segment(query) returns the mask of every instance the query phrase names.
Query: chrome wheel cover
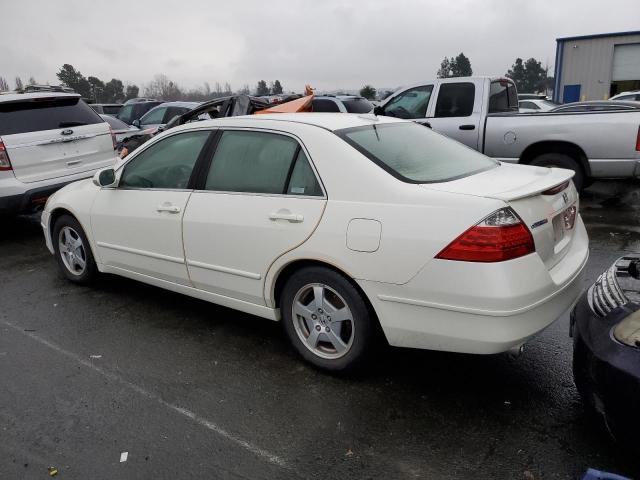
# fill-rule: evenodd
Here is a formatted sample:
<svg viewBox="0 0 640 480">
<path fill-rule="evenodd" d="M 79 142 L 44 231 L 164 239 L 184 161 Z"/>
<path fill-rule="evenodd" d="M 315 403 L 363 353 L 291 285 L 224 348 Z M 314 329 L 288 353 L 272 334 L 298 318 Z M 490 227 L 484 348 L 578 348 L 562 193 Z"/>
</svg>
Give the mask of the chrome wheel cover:
<svg viewBox="0 0 640 480">
<path fill-rule="evenodd" d="M 342 296 L 329 286 L 319 283 L 313 283 L 303 286 L 294 297 L 292 308 L 292 320 L 296 333 L 306 348 L 319 357 L 326 359 L 339 359 L 348 353 L 353 343 L 355 327 L 351 310 Z"/>
<path fill-rule="evenodd" d="M 86 268 L 87 257 L 85 248 L 83 244 L 82 239 L 76 230 L 69 226 L 65 226 L 60 230 L 58 238 L 58 244 L 59 254 L 67 270 L 74 275 L 79 276 L 83 274 Z"/>
</svg>

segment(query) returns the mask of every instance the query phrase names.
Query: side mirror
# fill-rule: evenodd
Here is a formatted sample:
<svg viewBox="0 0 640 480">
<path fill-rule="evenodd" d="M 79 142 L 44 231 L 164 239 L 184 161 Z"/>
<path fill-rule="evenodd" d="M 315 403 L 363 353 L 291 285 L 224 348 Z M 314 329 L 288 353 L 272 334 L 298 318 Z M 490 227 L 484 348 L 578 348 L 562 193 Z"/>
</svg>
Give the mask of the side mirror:
<svg viewBox="0 0 640 480">
<path fill-rule="evenodd" d="M 101 170 L 96 173 L 93 178 L 93 182 L 96 186 L 101 187 L 111 187 L 115 186 L 116 182 L 116 177 L 115 170 L 110 167 Z"/>
<path fill-rule="evenodd" d="M 140 128 L 140 121 L 141 120 L 137 119 L 132 122 L 132 125 L 138 128 Z"/>
<path fill-rule="evenodd" d="M 375 106 L 373 110 L 374 115 L 384 115 L 384 108 L 381 106 Z"/>
</svg>

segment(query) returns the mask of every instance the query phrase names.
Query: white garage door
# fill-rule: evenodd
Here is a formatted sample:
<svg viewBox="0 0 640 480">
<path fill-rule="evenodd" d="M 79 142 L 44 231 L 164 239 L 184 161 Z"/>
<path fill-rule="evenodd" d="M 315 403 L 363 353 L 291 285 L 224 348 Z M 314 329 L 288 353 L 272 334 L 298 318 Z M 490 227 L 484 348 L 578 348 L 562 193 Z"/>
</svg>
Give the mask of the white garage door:
<svg viewBox="0 0 640 480">
<path fill-rule="evenodd" d="M 615 45 L 614 50 L 614 57 L 612 77 L 612 81 L 640 80 L 640 43 L 638 44 Z"/>
</svg>

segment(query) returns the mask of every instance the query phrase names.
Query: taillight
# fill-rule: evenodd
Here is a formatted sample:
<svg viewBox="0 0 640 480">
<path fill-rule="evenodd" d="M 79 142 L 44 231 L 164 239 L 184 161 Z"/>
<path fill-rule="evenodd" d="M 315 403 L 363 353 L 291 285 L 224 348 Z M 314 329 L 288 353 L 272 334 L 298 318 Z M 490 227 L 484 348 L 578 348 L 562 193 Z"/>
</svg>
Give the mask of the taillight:
<svg viewBox="0 0 640 480">
<path fill-rule="evenodd" d="M 569 181 L 567 181 L 557 186 L 541 192 L 542 195 L 554 195 L 566 189 L 569 185 Z"/>
<path fill-rule="evenodd" d="M 112 128 L 110 127 L 109 126 L 110 133 L 112 140 L 112 142 L 114 150 L 117 148 L 117 143 L 115 134 Z"/>
<path fill-rule="evenodd" d="M 9 159 L 8 153 L 1 139 L 0 140 L 0 171 L 4 171 L 11 170 L 12 166 Z"/>
<path fill-rule="evenodd" d="M 636 140 L 636 151 L 640 151 L 640 126 L 638 129 L 638 132 Z"/>
<path fill-rule="evenodd" d="M 507 207 L 496 211 L 463 233 L 440 252 L 435 258 L 450 260 L 476 262 L 500 262 L 520 257 L 535 252 L 535 247 L 532 235 L 528 228 L 511 208 Z"/>
</svg>

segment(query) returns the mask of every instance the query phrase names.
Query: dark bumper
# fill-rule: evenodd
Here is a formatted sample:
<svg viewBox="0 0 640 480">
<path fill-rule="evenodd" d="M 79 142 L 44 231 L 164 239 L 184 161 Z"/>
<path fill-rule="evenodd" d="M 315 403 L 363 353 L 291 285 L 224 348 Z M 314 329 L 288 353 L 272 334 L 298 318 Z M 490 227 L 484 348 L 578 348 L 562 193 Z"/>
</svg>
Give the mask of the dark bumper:
<svg viewBox="0 0 640 480">
<path fill-rule="evenodd" d="M 29 213 L 43 207 L 50 195 L 68 184 L 74 182 L 65 182 L 47 186 L 29 190 L 22 194 L 10 196 L 0 197 L 0 213 L 5 214 L 14 214 Z"/>
<path fill-rule="evenodd" d="M 640 370 L 640 348 L 635 348 L 619 343 L 613 338 L 612 329 L 629 315 L 640 308 L 639 304 L 629 303 L 612 311 L 604 317 L 599 317 L 592 312 L 584 294 L 571 314 L 571 329 L 574 339 L 574 377 L 576 384 L 584 399 L 600 413 L 604 415 L 608 427 L 619 440 L 631 441 L 640 430 Z"/>
</svg>

